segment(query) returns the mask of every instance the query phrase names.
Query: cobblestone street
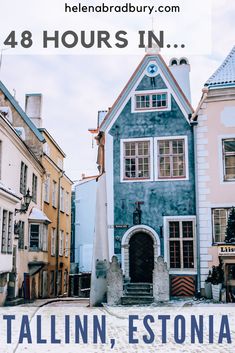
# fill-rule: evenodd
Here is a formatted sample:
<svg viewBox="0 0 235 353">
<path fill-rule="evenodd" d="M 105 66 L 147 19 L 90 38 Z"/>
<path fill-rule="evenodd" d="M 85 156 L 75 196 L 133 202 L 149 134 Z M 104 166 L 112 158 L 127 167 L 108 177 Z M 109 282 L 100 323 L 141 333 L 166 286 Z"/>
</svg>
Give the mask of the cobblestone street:
<svg viewBox="0 0 235 353">
<path fill-rule="evenodd" d="M 28 352 L 32 353 L 41 352 L 43 346 L 43 352 L 54 352 L 58 353 L 63 352 L 71 353 L 76 352 L 96 353 L 107 352 L 121 353 L 138 352 L 197 352 L 234 352 L 235 326 L 235 316 L 229 316 L 232 340 L 232 344 L 225 343 L 218 345 L 218 328 L 220 315 L 230 315 L 234 310 L 234 306 L 231 306 L 219 304 L 197 303 L 189 301 L 180 301 L 172 303 L 175 307 L 167 306 L 158 306 L 154 305 L 143 307 L 138 306 L 128 307 L 114 307 L 106 306 L 98 308 L 88 308 L 88 300 L 67 299 L 64 301 L 52 301 L 46 305 L 46 300 L 39 300 L 34 303 L 20 306 L 17 310 L 17 316 L 22 314 L 29 315 L 32 338 L 32 344 L 17 344 L 16 341 L 19 328 L 16 324 L 12 324 L 13 330 L 13 340 L 15 344 L 7 345 L 0 347 L 0 351 L 6 353 L 19 353 Z M 188 319 L 191 315 L 203 315 L 204 315 L 204 325 L 203 344 L 198 344 L 197 335 L 195 340 L 196 344 L 191 344 L 190 327 Z M 74 316 L 79 315 L 82 323 L 84 318 L 87 314 L 88 322 L 88 344 L 81 342 L 75 345 L 75 329 Z M 176 344 L 173 334 L 174 329 L 173 318 L 178 315 L 184 315 L 186 320 L 186 336 L 185 343 L 181 344 Z M 94 343 L 93 328 L 93 320 L 94 316 L 98 316 L 100 323 L 102 315 L 106 317 L 106 343 L 102 345 L 98 334 L 98 343 Z M 144 343 L 143 336 L 149 337 L 149 332 L 141 319 L 147 315 L 152 315 L 154 318 L 154 323 L 148 323 L 155 335 L 154 342 L 150 344 Z M 56 315 L 56 337 L 61 339 L 61 344 L 50 344 L 50 320 L 51 315 Z M 35 344 L 36 336 L 36 317 L 41 314 L 42 326 L 42 330 L 41 337 L 48 340 L 48 344 Z M 139 343 L 133 344 L 129 343 L 129 315 L 138 315 L 138 319 L 134 320 L 134 325 L 137 331 L 132 334 L 133 338 L 138 339 Z M 208 344 L 208 315 L 215 315 L 214 326 L 214 344 Z M 166 343 L 162 343 L 162 324 L 157 315 L 169 315 L 172 319 L 167 322 L 167 328 Z M 65 344 L 65 315 L 70 315 L 70 344 Z M 13 312 L 12 308 L 3 309 L 9 314 Z M 1 334 L 4 335 L 4 328 Z M 192 305 L 195 307 L 192 311 Z M 4 342 L 2 338 L 0 342 Z M 113 348 L 110 347 L 114 344 Z"/>
</svg>

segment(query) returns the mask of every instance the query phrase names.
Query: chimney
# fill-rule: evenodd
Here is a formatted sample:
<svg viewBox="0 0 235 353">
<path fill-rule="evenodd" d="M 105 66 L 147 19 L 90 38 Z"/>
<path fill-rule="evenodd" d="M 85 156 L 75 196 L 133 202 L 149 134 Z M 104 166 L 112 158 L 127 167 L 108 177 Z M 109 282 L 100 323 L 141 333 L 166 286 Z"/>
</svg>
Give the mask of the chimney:
<svg viewBox="0 0 235 353">
<path fill-rule="evenodd" d="M 172 58 L 169 64 L 169 68 L 176 80 L 178 84 L 182 90 L 189 101 L 191 104 L 191 99 L 190 80 L 190 76 L 189 78 L 190 72 L 190 67 L 189 62 L 187 58 L 179 58 L 181 59 Z"/>
<path fill-rule="evenodd" d="M 41 128 L 42 126 L 42 119 L 41 115 L 42 109 L 42 94 L 36 94 L 26 94 L 25 99 L 25 111 L 29 118 L 30 118 L 37 128 Z"/>
</svg>

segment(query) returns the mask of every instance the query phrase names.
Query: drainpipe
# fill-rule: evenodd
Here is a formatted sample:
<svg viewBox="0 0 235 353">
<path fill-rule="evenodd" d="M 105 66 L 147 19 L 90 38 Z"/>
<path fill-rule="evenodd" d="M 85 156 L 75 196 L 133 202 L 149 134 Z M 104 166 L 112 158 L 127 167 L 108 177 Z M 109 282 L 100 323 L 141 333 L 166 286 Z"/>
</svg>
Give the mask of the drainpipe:
<svg viewBox="0 0 235 353">
<path fill-rule="evenodd" d="M 194 166 L 195 172 L 194 170 L 195 178 L 195 191 L 196 211 L 196 229 L 197 249 L 197 292 L 200 292 L 201 288 L 201 282 L 200 263 L 200 241 L 199 222 L 199 211 L 198 192 L 198 181 L 197 162 L 197 141 L 196 132 L 197 124 L 199 124 L 195 121 L 191 122 L 191 123 L 193 127 L 194 145 Z"/>
<path fill-rule="evenodd" d="M 196 223 L 197 255 L 197 292 L 200 293 L 201 291 L 201 273 L 200 260 L 201 256 L 200 251 L 200 241 L 199 220 L 199 210 L 198 189 L 198 178 L 197 157 L 197 136 L 196 131 L 198 122 L 197 121 L 198 114 L 200 109 L 202 105 L 206 99 L 208 94 L 208 89 L 207 87 L 202 90 L 203 94 L 196 110 L 193 114 L 191 118 L 191 125 L 193 126 L 194 148 L 194 158 L 195 180 L 195 190 L 196 212 Z"/>
<path fill-rule="evenodd" d="M 59 262 L 59 243 L 60 225 L 60 194 L 61 184 L 61 180 L 64 175 L 64 171 L 61 171 L 61 174 L 59 178 L 58 186 L 58 190 L 57 211 L 57 224 L 56 241 L 56 282 L 55 295 L 57 298 L 58 294 L 58 280 Z"/>
</svg>

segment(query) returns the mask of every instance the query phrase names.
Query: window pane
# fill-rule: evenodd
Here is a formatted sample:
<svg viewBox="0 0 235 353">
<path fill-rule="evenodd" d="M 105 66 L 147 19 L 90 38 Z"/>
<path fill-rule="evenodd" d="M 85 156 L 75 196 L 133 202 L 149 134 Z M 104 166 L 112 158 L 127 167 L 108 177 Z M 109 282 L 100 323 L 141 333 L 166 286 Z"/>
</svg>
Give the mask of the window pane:
<svg viewBox="0 0 235 353">
<path fill-rule="evenodd" d="M 31 225 L 30 228 L 30 248 L 39 248 L 39 225 Z"/>
<path fill-rule="evenodd" d="M 226 156 L 225 159 L 225 175 L 226 179 L 235 179 L 235 155 L 230 155 L 232 156 Z"/>
<path fill-rule="evenodd" d="M 183 238 L 193 238 L 193 222 L 191 221 L 184 221 L 183 220 L 182 225 Z"/>
<path fill-rule="evenodd" d="M 160 160 L 160 177 L 170 177 L 170 158 L 168 157 L 161 157 Z"/>
<path fill-rule="evenodd" d="M 229 141 L 224 141 L 224 149 L 227 154 L 227 152 L 231 153 L 235 153 L 235 140 L 227 140 Z"/>
<path fill-rule="evenodd" d="M 180 236 L 180 225 L 179 227 L 180 223 L 178 222 L 169 222 L 169 237 L 172 238 L 179 238 Z"/>
<path fill-rule="evenodd" d="M 193 268 L 194 266 L 194 256 L 193 245 L 193 241 L 191 240 L 186 240 L 188 241 L 183 241 L 183 256 L 184 268 Z"/>
<path fill-rule="evenodd" d="M 225 240 L 225 236 L 227 225 L 227 216 L 228 210 L 226 209 L 214 209 L 213 212 L 214 230 L 214 241 L 217 242 L 222 242 Z"/>
<path fill-rule="evenodd" d="M 180 241 L 170 241 L 170 267 L 173 268 L 180 268 Z"/>
</svg>

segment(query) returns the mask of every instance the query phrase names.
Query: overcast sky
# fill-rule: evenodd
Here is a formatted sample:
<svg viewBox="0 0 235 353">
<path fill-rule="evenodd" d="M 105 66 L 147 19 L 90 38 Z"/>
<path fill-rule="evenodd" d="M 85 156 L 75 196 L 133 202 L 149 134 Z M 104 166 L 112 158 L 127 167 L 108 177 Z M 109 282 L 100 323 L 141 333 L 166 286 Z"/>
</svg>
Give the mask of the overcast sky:
<svg viewBox="0 0 235 353">
<path fill-rule="evenodd" d="M 0 78 L 12 94 L 16 90 L 16 98 L 22 107 L 24 107 L 24 93 L 43 93 L 43 124 L 49 131 L 67 155 L 65 166 L 67 175 L 73 180 L 80 179 L 82 173 L 89 175 L 96 173 L 95 156 L 95 151 L 92 147 L 91 136 L 87 129 L 96 127 L 98 110 L 105 110 L 112 105 L 114 101 L 142 58 L 144 52 L 140 55 L 108 55 L 104 56 L 98 55 L 74 55 L 70 56 L 66 55 L 18 55 L 10 56 L 4 52 Z M 191 65 L 191 80 L 192 102 L 194 110 L 199 101 L 203 84 L 221 63 L 235 44 L 235 2 L 230 0 L 213 0 L 212 25 L 212 53 L 206 56 L 192 55 L 188 57 Z M 168 64 L 169 58 L 164 57 Z M 203 42 L 203 37 L 197 39 Z"/>
</svg>

